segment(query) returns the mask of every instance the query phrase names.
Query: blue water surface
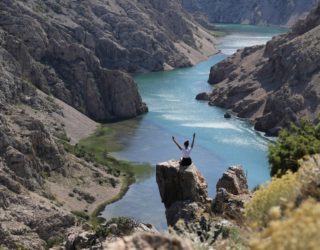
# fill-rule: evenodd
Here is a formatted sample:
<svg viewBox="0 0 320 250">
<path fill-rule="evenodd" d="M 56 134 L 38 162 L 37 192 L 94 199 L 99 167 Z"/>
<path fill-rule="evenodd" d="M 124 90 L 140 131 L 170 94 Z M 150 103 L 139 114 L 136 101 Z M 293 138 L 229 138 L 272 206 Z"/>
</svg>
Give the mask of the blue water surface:
<svg viewBox="0 0 320 250">
<path fill-rule="evenodd" d="M 208 183 L 210 196 L 214 196 L 216 183 L 223 173 L 230 165 L 239 164 L 243 166 L 247 174 L 250 188 L 265 182 L 270 178 L 267 160 L 267 146 L 269 141 L 253 129 L 252 125 L 247 122 L 234 118 L 227 120 L 223 117 L 225 110 L 210 106 L 205 102 L 196 101 L 195 97 L 198 93 L 212 90 L 212 86 L 207 84 L 210 67 L 224 59 L 238 49 L 243 47 L 265 43 L 275 35 L 285 31 L 275 27 L 263 27 L 243 25 L 223 25 L 223 29 L 228 30 L 228 35 L 219 39 L 218 47 L 222 53 L 212 57 L 208 60 L 193 67 L 166 72 L 148 73 L 135 76 L 143 100 L 148 104 L 150 113 L 129 122 L 136 124 L 118 139 L 126 145 L 123 150 L 115 154 L 116 157 L 137 162 L 148 162 L 155 167 L 156 163 L 172 159 L 177 159 L 182 155 L 170 138 L 174 135 L 181 144 L 187 139 L 191 139 L 193 132 L 197 135 L 194 149 L 192 153 L 192 159 L 205 177 Z M 129 216 L 144 222 L 153 224 L 160 230 L 166 230 L 165 210 L 159 195 L 154 173 L 147 178 L 140 179 L 133 185 L 122 199 L 106 207 L 103 215 L 106 219 L 117 216 Z"/>
</svg>

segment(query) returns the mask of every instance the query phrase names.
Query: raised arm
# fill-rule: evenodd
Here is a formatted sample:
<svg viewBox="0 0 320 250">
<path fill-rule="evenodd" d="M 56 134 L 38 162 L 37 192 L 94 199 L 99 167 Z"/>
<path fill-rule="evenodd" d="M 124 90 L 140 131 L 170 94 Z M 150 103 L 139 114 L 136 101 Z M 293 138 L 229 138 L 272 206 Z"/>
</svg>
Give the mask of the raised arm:
<svg viewBox="0 0 320 250">
<path fill-rule="evenodd" d="M 193 138 L 191 146 L 191 148 L 193 148 L 196 134 L 194 132 L 193 134 Z"/>
<path fill-rule="evenodd" d="M 176 141 L 174 136 L 172 136 L 172 139 L 173 141 L 177 146 L 181 151 L 182 149 L 182 148 Z"/>
</svg>

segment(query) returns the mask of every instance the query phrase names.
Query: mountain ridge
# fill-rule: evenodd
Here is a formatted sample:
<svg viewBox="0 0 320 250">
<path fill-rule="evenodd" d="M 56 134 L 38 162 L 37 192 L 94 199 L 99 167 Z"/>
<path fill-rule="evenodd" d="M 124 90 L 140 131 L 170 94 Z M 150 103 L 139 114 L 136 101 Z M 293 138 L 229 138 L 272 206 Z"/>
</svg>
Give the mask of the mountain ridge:
<svg viewBox="0 0 320 250">
<path fill-rule="evenodd" d="M 180 0 L 185 9 L 197 16 L 204 14 L 208 17 L 208 21 L 212 23 L 238 23 L 245 24 L 268 25 L 274 25 L 291 26 L 301 17 L 305 16 L 315 5 L 319 1 L 315 0 L 304 0 L 282 1 L 274 0 L 270 1 L 258 0 L 245 0 L 235 1 L 231 0 L 227 1 L 219 0 Z"/>
<path fill-rule="evenodd" d="M 244 48 L 229 58 L 211 68 L 209 83 L 216 85 L 213 91 L 209 96 L 209 104 L 225 108 L 232 111 L 238 116 L 242 118 L 246 118 L 254 122 L 256 129 L 271 135 L 276 135 L 281 128 L 288 128 L 291 122 L 298 123 L 301 118 L 306 118 L 314 122 L 318 122 L 318 114 L 320 111 L 319 102 L 320 90 L 318 86 L 320 81 L 319 67 L 320 49 L 320 4 L 303 20 L 298 22 L 289 33 L 275 37 L 264 46 L 259 46 Z"/>
</svg>

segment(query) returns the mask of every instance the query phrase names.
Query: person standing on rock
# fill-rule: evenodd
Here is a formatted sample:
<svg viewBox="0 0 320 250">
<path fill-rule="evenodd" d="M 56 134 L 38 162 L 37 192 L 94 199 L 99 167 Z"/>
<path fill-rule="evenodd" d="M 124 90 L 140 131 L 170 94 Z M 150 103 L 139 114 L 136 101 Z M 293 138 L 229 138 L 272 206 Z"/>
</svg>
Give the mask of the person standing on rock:
<svg viewBox="0 0 320 250">
<path fill-rule="evenodd" d="M 174 136 L 172 136 L 172 139 L 173 141 L 182 152 L 183 155 L 180 161 L 180 165 L 183 166 L 188 166 L 192 164 L 192 158 L 191 160 L 190 155 L 194 145 L 195 137 L 195 135 L 197 134 L 193 133 L 193 141 L 192 139 L 191 147 L 189 147 L 189 140 L 185 141 L 184 144 L 184 148 L 181 147 L 177 141 L 176 141 Z"/>
</svg>

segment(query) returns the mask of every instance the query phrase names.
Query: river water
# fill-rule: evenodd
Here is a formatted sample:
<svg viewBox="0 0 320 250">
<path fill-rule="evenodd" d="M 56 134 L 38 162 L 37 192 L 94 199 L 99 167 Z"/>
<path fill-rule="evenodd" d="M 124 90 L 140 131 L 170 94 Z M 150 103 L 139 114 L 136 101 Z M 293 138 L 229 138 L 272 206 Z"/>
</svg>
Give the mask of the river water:
<svg viewBox="0 0 320 250">
<path fill-rule="evenodd" d="M 259 133 L 253 130 L 253 126 L 246 122 L 236 118 L 225 120 L 223 116 L 225 111 L 214 107 L 209 107 L 207 103 L 195 101 L 195 97 L 198 93 L 213 90 L 207 83 L 210 67 L 233 53 L 239 48 L 266 43 L 274 35 L 285 32 L 285 30 L 277 27 L 263 27 L 244 25 L 219 25 L 217 26 L 227 32 L 226 36 L 219 38 L 219 48 L 221 53 L 193 67 L 166 72 L 148 73 L 135 76 L 143 99 L 148 104 L 150 112 L 142 117 L 125 122 L 129 128 L 119 137 L 119 141 L 124 144 L 123 150 L 114 154 L 118 158 L 138 162 L 146 162 L 155 167 L 156 163 L 180 158 L 181 154 L 172 141 L 170 136 L 174 135 L 180 143 L 191 138 L 194 131 L 197 135 L 194 149 L 192 153 L 192 159 L 207 180 L 211 198 L 215 193 L 215 184 L 229 165 L 239 164 L 243 166 L 247 174 L 250 188 L 265 182 L 270 178 L 268 169 L 267 156 L 267 148 L 269 141 Z M 165 210 L 160 198 L 154 173 L 139 177 L 122 199 L 106 207 L 102 215 L 107 219 L 118 216 L 129 216 L 142 222 L 154 224 L 159 230 L 166 230 Z"/>
</svg>

